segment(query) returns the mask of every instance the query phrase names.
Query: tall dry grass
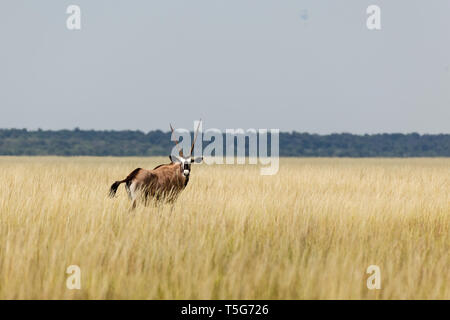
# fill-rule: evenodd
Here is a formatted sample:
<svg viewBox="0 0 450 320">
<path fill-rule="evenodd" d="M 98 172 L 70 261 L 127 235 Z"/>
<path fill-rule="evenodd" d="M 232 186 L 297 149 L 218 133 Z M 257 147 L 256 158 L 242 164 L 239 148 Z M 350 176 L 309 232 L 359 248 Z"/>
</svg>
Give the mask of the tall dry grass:
<svg viewBox="0 0 450 320">
<path fill-rule="evenodd" d="M 167 158 L 34 158 L 2 157 L 0 164 L 0 298 L 5 299 L 131 299 L 347 299 L 450 299 L 449 257 L 450 245 L 450 159 L 282 159 L 279 173 L 274 176 L 260 176 L 257 166 L 194 166 L 190 183 L 173 207 L 145 208 L 140 206 L 135 212 L 129 212 L 130 205 L 122 185 L 115 200 L 106 197 L 110 185 L 137 167 L 151 168 Z M 366 268 L 373 263 L 381 268 L 381 290 L 368 290 L 366 286 Z M 66 267 L 76 264 L 81 267 L 81 290 L 66 289 Z"/>
</svg>

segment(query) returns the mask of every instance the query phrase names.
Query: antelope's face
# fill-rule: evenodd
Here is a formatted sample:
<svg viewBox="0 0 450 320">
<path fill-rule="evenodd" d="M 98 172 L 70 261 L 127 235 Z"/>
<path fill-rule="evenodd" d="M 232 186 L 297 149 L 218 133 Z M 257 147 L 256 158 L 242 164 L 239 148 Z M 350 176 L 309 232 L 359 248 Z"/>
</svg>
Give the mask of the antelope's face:
<svg viewBox="0 0 450 320">
<path fill-rule="evenodd" d="M 195 141 L 196 141 L 200 125 L 201 119 L 196 130 L 193 143 L 192 143 L 189 156 L 187 157 L 184 156 L 182 148 L 179 146 L 178 141 L 179 140 L 175 139 L 174 140 L 179 151 L 179 156 L 173 155 L 169 155 L 169 157 L 172 163 L 180 163 L 180 167 L 181 173 L 182 174 L 187 178 L 189 177 L 191 169 L 191 164 L 196 163 L 201 163 L 203 159 L 203 157 L 192 157 L 192 154 L 194 149 Z M 170 127 L 172 132 L 172 136 L 174 134 L 174 130 L 171 124 Z"/>
<path fill-rule="evenodd" d="M 203 157 L 186 157 L 186 158 L 181 156 L 179 157 L 171 155 L 169 157 L 172 163 L 180 163 L 180 168 L 181 172 L 185 177 L 189 177 L 191 169 L 191 164 L 196 163 L 201 163 L 203 159 Z"/>
</svg>

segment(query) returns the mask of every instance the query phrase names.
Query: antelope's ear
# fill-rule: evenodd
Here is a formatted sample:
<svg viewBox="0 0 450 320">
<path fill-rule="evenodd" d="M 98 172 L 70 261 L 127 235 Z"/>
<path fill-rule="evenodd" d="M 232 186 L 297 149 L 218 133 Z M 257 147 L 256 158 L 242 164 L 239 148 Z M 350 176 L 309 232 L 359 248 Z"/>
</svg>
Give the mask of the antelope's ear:
<svg viewBox="0 0 450 320">
<path fill-rule="evenodd" d="M 192 163 L 201 163 L 203 160 L 203 156 L 199 157 L 195 157 L 192 159 Z"/>
<path fill-rule="evenodd" d="M 178 158 L 179 157 L 173 155 L 169 155 L 169 159 L 170 159 L 172 163 L 178 163 L 182 161 Z"/>
</svg>

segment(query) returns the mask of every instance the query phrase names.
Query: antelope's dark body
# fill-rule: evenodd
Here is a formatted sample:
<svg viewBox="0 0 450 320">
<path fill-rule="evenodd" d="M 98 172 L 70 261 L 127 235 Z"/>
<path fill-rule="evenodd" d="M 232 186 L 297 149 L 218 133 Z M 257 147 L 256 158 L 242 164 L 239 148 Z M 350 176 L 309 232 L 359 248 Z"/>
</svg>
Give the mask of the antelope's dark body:
<svg viewBox="0 0 450 320">
<path fill-rule="evenodd" d="M 178 140 L 174 140 L 179 150 L 179 157 L 174 155 L 169 156 L 171 163 L 159 165 L 152 170 L 148 170 L 140 168 L 134 170 L 124 179 L 113 183 L 110 188 L 110 197 L 114 197 L 120 184 L 125 183 L 125 187 L 130 198 L 133 202 L 133 208 L 135 208 L 137 199 L 141 197 L 146 205 L 151 200 L 172 202 L 175 201 L 179 194 L 188 184 L 191 168 L 191 164 L 196 162 L 200 163 L 204 157 L 197 157 L 195 158 L 191 156 L 193 151 L 198 132 L 199 127 L 198 125 L 196 132 L 191 148 L 189 156 L 185 157 L 182 150 L 178 144 Z M 173 134 L 174 129 L 170 126 Z"/>
<path fill-rule="evenodd" d="M 110 192 L 110 196 L 113 197 L 121 183 L 125 183 L 125 187 L 130 198 L 133 202 L 133 207 L 136 207 L 136 200 L 140 195 L 146 204 L 151 199 L 158 200 L 164 200 L 168 202 L 173 202 L 179 194 L 187 185 L 189 180 L 189 176 L 184 176 L 182 172 L 181 163 L 172 163 L 158 166 L 154 170 L 149 170 L 138 168 L 133 171 L 123 180 L 115 182 L 111 187 Z"/>
</svg>

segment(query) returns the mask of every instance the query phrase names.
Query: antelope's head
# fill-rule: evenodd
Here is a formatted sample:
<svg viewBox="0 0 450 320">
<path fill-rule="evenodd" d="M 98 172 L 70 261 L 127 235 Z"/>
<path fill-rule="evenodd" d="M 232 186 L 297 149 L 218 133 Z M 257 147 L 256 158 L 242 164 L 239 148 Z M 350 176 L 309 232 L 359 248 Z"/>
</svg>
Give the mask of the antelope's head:
<svg viewBox="0 0 450 320">
<path fill-rule="evenodd" d="M 171 155 L 169 155 L 169 159 L 170 159 L 172 163 L 180 163 L 180 168 L 181 172 L 185 177 L 189 177 L 191 169 L 191 165 L 195 163 L 201 163 L 203 159 L 203 156 L 197 157 L 193 157 L 192 154 L 197 137 L 200 124 L 200 122 L 199 122 L 194 138 L 193 143 L 192 143 L 189 156 L 184 156 L 182 148 L 179 146 L 177 138 L 175 141 L 176 145 L 178 148 L 179 152 L 179 156 Z M 170 127 L 173 135 L 174 130 L 171 124 Z"/>
</svg>

